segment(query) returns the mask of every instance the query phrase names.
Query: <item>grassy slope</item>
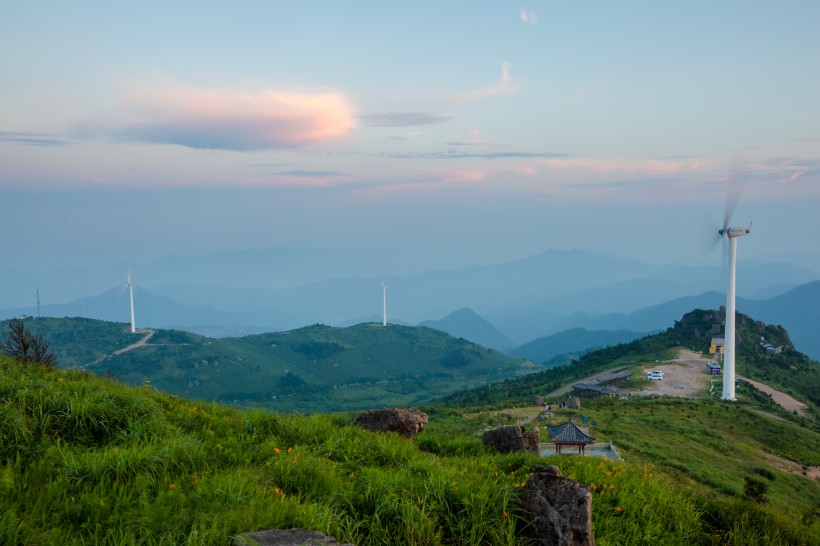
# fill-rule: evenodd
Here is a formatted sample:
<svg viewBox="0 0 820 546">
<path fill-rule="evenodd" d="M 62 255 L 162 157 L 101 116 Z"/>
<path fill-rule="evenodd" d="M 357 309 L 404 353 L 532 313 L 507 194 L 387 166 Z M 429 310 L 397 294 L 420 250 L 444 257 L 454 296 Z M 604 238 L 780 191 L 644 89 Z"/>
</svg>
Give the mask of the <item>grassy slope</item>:
<svg viewBox="0 0 820 546">
<path fill-rule="evenodd" d="M 362 546 L 370 544 L 525 544 L 517 534 L 516 487 L 525 481 L 538 458 L 532 455 L 494 455 L 472 440 L 454 442 L 461 454 L 432 455 L 393 435 L 375 435 L 345 424 L 346 418 L 286 416 L 259 411 L 244 411 L 160 394 L 149 388 L 127 386 L 85 373 L 25 366 L 0 357 L 0 544 L 89 544 L 226 544 L 235 533 L 266 528 L 307 527 Z M 604 534 L 617 537 L 640 528 L 640 534 L 670 544 L 688 544 L 705 532 L 696 514 L 684 515 L 685 530 L 669 526 L 690 499 L 621 465 L 598 466 L 595 460 L 566 465 L 566 472 L 588 483 L 608 481 L 611 485 L 596 503 L 596 524 Z M 651 518 L 642 513 L 647 506 L 653 510 Z"/>
<path fill-rule="evenodd" d="M 130 387 L 85 373 L 26 366 L 0 358 L 0 543 L 9 544 L 226 544 L 235 533 L 266 528 L 307 527 L 362 546 L 373 544 L 526 544 L 519 531 L 524 523 L 515 507 L 517 488 L 541 459 L 531 454 L 498 455 L 487 452 L 476 437 L 450 433 L 455 414 L 432 412 L 430 429 L 411 443 L 391 435 L 375 435 L 345 424 L 346 418 L 316 415 L 309 417 L 240 410 L 159 394 L 154 389 Z M 594 494 L 593 515 L 597 544 L 813 544 L 820 537 L 817 526 L 806 528 L 794 517 L 778 516 L 775 490 L 771 508 L 682 488 L 680 479 L 638 459 L 624 464 L 569 456 L 558 461 L 564 473 L 586 484 Z M 613 408 L 594 409 L 602 422 L 624 423 L 607 415 Z M 788 477 L 777 475 L 774 483 L 790 487 Z M 619 435 L 621 430 L 607 428 L 606 435 Z M 673 413 L 698 411 L 687 406 Z"/>
<path fill-rule="evenodd" d="M 146 380 L 163 391 L 203 399 L 269 407 L 277 410 L 332 411 L 386 406 L 417 405 L 452 391 L 532 371 L 535 365 L 471 343 L 430 328 L 361 324 L 346 329 L 315 325 L 287 332 L 215 340 L 180 331 L 158 330 L 147 346 L 111 357 L 113 352 L 137 341 L 140 337 L 124 332 L 125 325 L 85 319 L 39 319 L 26 321 L 27 328 L 41 332 L 49 340 L 63 366 L 82 366 L 110 355 L 89 369 L 101 374 L 112 373 L 129 384 L 142 385 Z"/>
</svg>

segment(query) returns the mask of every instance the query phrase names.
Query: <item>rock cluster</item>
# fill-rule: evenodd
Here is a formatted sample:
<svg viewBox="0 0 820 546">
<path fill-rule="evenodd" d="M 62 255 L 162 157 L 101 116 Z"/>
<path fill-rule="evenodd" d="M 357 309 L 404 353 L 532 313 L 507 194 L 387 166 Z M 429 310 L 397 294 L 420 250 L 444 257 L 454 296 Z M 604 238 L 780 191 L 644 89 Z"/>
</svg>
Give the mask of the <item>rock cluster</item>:
<svg viewBox="0 0 820 546">
<path fill-rule="evenodd" d="M 428 422 L 428 418 L 427 414 L 417 410 L 405 408 L 395 408 L 391 409 L 373 410 L 359 415 L 352 423 L 374 432 L 395 432 L 406 438 L 412 438 L 423 431 Z"/>
<path fill-rule="evenodd" d="M 507 453 L 517 451 L 526 451 L 526 450 L 538 452 L 540 447 L 540 430 L 536 427 L 526 432 L 521 425 L 506 425 L 498 428 L 487 430 L 483 433 L 482 440 L 485 445 L 490 446 L 502 453 Z"/>
<path fill-rule="evenodd" d="M 528 523 L 521 532 L 532 539 L 535 546 L 594 546 L 595 541 L 592 529 L 592 496 L 588 489 L 574 480 L 563 476 L 558 468 L 554 466 L 538 465 L 524 487 L 522 495 L 522 508 L 528 515 Z"/>
</svg>

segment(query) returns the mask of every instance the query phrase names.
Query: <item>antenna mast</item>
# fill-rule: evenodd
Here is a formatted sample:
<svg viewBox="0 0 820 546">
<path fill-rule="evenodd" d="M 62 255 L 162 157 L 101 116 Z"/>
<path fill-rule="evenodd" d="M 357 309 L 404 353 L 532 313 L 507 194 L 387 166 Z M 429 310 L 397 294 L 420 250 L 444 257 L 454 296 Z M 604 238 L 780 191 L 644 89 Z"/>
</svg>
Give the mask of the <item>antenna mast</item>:
<svg viewBox="0 0 820 546">
<path fill-rule="evenodd" d="M 381 282 L 381 286 L 383 301 L 383 326 L 387 326 L 387 322 L 386 301 L 386 291 L 387 285 L 385 285 L 383 278 Z"/>
<path fill-rule="evenodd" d="M 36 290 L 37 311 L 37 316 L 39 320 L 40 317 L 40 302 L 39 289 Z"/>
</svg>

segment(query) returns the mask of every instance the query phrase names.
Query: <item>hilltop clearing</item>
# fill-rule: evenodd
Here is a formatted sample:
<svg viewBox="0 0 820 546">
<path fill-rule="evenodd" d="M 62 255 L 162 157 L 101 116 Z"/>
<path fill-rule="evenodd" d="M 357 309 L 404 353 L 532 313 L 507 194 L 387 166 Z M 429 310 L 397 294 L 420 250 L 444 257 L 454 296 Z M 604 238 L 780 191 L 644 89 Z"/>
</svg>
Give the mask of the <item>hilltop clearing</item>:
<svg viewBox="0 0 820 546">
<path fill-rule="evenodd" d="M 706 375 L 705 363 L 711 338 L 722 332 L 723 314 L 719 311 L 697 310 L 685 315 L 666 331 L 631 342 L 588 353 L 568 364 L 548 369 L 531 375 L 456 393 L 443 399 L 444 404 L 459 406 L 485 405 L 498 408 L 527 404 L 535 394 L 552 400 L 571 393 L 572 385 L 585 382 L 615 370 L 623 370 L 632 372 L 633 382 L 618 387 L 620 393 L 642 396 L 654 394 L 688 398 L 709 395 L 710 376 Z M 737 320 L 738 342 L 737 355 L 738 379 L 757 381 L 780 393 L 777 400 L 790 413 L 794 411 L 816 421 L 820 406 L 820 364 L 795 351 L 785 330 L 779 326 L 767 325 L 739 313 Z M 665 371 L 664 380 L 651 382 L 644 379 L 649 370 Z M 756 390 L 747 394 L 752 398 L 761 397 L 760 403 L 772 403 L 768 395 Z M 764 346 L 764 342 L 779 347 L 778 352 L 772 355 Z M 721 387 L 717 382 L 714 387 L 719 393 Z M 781 406 L 772 406 L 779 411 Z"/>
</svg>

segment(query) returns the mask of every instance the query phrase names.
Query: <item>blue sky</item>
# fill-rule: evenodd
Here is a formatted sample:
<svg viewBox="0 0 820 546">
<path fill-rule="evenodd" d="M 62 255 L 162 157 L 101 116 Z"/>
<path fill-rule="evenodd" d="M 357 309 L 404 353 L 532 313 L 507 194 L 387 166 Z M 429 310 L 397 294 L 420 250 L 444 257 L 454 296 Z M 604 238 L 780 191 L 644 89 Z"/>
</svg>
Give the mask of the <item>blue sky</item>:
<svg viewBox="0 0 820 546">
<path fill-rule="evenodd" d="M 376 255 L 414 270 L 500 261 L 555 248 L 614 252 L 651 261 L 705 261 L 709 228 L 722 217 L 728 181 L 742 189 L 734 223 L 754 222 L 755 232 L 740 248 L 748 257 L 794 251 L 820 253 L 816 212 L 820 203 L 820 4 L 816 2 L 383 2 L 9 2 L 0 4 L 0 241 L 9 251 L 3 267 L 43 268 L 148 261 L 167 255 L 286 246 L 329 247 Z"/>
</svg>

